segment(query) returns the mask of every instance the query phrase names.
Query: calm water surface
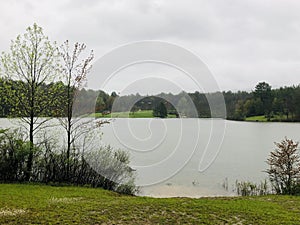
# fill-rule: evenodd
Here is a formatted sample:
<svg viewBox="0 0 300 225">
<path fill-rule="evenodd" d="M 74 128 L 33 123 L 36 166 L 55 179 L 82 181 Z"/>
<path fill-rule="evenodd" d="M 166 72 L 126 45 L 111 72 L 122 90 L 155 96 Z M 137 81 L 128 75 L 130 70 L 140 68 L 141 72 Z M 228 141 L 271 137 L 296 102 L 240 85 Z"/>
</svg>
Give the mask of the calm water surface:
<svg viewBox="0 0 300 225">
<path fill-rule="evenodd" d="M 263 171 L 267 168 L 266 160 L 269 154 L 274 148 L 274 141 L 281 141 L 285 136 L 300 141 L 300 123 L 258 123 L 227 121 L 219 119 L 115 119 L 112 123 L 103 127 L 102 143 L 129 151 L 131 156 L 131 166 L 137 170 L 137 184 L 142 185 L 140 195 L 160 197 L 181 196 L 195 197 L 208 196 L 223 196 L 234 195 L 232 188 L 236 180 L 258 182 L 268 177 Z M 0 118 L 0 127 L 10 126 L 8 120 Z M 222 186 L 226 178 L 230 187 L 227 192 Z"/>
<path fill-rule="evenodd" d="M 258 123 L 229 121 L 214 119 L 168 119 L 164 120 L 156 119 L 117 119 L 110 125 L 104 128 L 103 143 L 109 143 L 114 147 L 126 149 L 131 152 L 133 167 L 137 169 L 138 175 L 138 183 L 147 184 L 147 181 L 159 181 L 163 177 L 167 178 L 153 185 L 148 185 L 142 188 L 141 195 L 146 195 L 159 197 L 174 196 L 188 196 L 192 197 L 224 195 L 233 195 L 232 189 L 236 180 L 245 181 L 259 182 L 268 177 L 263 171 L 267 168 L 266 160 L 269 154 L 274 148 L 274 141 L 281 141 L 285 136 L 296 140 L 300 140 L 300 123 Z M 226 192 L 222 186 L 226 178 L 229 184 L 229 188 Z M 199 170 L 199 165 L 202 158 L 202 163 L 206 163 L 205 170 Z M 190 160 L 186 163 L 187 155 L 191 155 L 191 149 L 195 149 Z M 175 148 L 175 152 L 173 159 L 164 161 L 173 152 Z M 152 166 L 158 162 L 163 162 L 161 167 Z M 170 174 L 169 167 L 175 172 L 173 176 L 169 177 Z M 174 170 L 181 167 L 181 164 L 185 166 L 177 172 Z M 221 139 L 224 130 L 224 137 L 223 142 Z M 149 167 L 149 170 L 145 170 L 143 166 Z M 202 156 L 206 150 L 206 155 Z M 197 129 L 199 132 L 197 136 Z M 217 154 L 216 158 L 213 157 Z"/>
</svg>

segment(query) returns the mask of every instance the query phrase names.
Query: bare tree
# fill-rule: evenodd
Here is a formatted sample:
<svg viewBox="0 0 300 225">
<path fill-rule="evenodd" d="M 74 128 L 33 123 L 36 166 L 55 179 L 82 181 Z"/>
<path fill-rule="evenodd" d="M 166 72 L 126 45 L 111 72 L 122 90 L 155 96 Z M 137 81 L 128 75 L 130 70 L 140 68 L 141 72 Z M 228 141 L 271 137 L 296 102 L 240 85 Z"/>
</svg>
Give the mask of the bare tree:
<svg viewBox="0 0 300 225">
<path fill-rule="evenodd" d="M 300 157 L 297 152 L 298 142 L 294 142 L 293 140 L 286 138 L 279 143 L 276 143 L 275 141 L 276 149 L 270 153 L 270 157 L 267 160 L 267 162 L 270 167 L 266 172 L 268 173 L 271 181 L 275 189 L 276 193 L 281 194 L 294 194 L 294 188 L 299 184 L 300 172 Z"/>
<path fill-rule="evenodd" d="M 66 142 L 67 146 L 66 151 L 66 177 L 70 176 L 69 175 L 70 165 L 70 160 L 72 145 L 75 150 L 74 144 L 75 140 L 83 133 L 82 129 L 79 133 L 79 126 L 82 126 L 81 119 L 78 114 L 75 118 L 73 114 L 75 101 L 77 100 L 77 95 L 85 80 L 87 75 L 90 71 L 91 67 L 91 62 L 94 57 L 92 50 L 86 59 L 80 60 L 81 53 L 86 49 L 86 44 L 75 43 L 74 47 L 71 51 L 68 39 L 60 48 L 60 55 L 62 59 L 62 73 L 66 91 L 65 96 L 66 96 L 63 102 L 63 109 L 65 117 L 59 119 L 61 124 L 66 132 L 67 139 Z"/>
</svg>

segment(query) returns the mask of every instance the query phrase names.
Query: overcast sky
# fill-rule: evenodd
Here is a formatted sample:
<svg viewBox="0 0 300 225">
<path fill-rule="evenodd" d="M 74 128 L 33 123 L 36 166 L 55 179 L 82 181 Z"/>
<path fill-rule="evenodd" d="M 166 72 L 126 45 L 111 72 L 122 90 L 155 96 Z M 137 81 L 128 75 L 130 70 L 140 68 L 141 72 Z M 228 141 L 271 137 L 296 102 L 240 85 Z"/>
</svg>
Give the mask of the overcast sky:
<svg viewBox="0 0 300 225">
<path fill-rule="evenodd" d="M 208 67 L 212 72 L 221 90 L 252 90 L 259 81 L 266 81 L 274 87 L 289 85 L 298 85 L 300 80 L 300 1 L 294 0 L 155 0 L 61 0 L 57 1 L 29 0 L 12 0 L 8 1 L 0 0 L 0 51 L 7 51 L 11 40 L 18 34 L 24 33 L 25 29 L 35 22 L 44 28 L 44 32 L 51 40 L 61 42 L 65 39 L 87 43 L 88 49 L 94 49 L 96 59 L 109 52 L 119 46 L 136 41 L 149 40 L 157 40 L 176 44 L 195 53 Z M 172 68 L 167 68 L 160 65 L 151 67 L 147 64 L 146 67 L 138 66 L 120 72 L 120 77 L 106 87 L 106 91 L 113 91 L 121 92 L 130 85 L 130 92 L 142 91 L 137 87 L 145 86 L 145 82 L 138 85 L 128 81 L 129 74 L 137 79 L 142 75 L 161 76 L 168 80 L 172 73 L 177 73 L 176 80 L 181 74 Z M 194 91 L 194 86 L 182 76 L 182 83 L 187 91 Z M 161 82 L 156 88 L 166 92 L 174 90 Z M 158 79 L 152 79 L 155 85 Z"/>
</svg>

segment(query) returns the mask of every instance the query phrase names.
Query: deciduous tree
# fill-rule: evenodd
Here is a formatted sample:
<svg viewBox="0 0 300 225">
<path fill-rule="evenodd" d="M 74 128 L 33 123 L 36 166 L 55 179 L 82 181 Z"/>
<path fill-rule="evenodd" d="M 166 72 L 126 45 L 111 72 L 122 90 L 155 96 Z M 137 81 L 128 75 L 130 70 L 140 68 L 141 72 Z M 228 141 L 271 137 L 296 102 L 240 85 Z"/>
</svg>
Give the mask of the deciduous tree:
<svg viewBox="0 0 300 225">
<path fill-rule="evenodd" d="M 94 56 L 92 50 L 86 59 L 81 59 L 81 54 L 86 48 L 86 44 L 75 43 L 73 49 L 70 49 L 69 42 L 68 40 L 61 45 L 59 53 L 61 57 L 62 67 L 61 71 L 66 90 L 65 97 L 62 101 L 62 109 L 66 117 L 60 118 L 60 122 L 66 132 L 67 139 L 66 144 L 66 177 L 68 178 L 70 167 L 70 160 L 71 148 L 75 141 L 78 136 L 78 125 L 80 118 L 74 118 L 73 115 L 74 106 L 77 96 L 78 92 L 86 78 L 91 68 L 91 62 Z"/>
<path fill-rule="evenodd" d="M 50 83 L 54 81 L 58 66 L 57 61 L 57 48 L 55 47 L 55 43 L 51 43 L 46 35 L 44 35 L 43 29 L 36 24 L 27 28 L 25 33 L 22 35 L 18 35 L 16 39 L 11 42 L 10 51 L 1 55 L 1 75 L 5 80 L 5 84 L 8 91 L 6 98 L 12 108 L 10 111 L 16 117 L 21 117 L 21 119 L 27 126 L 30 145 L 29 155 L 27 164 L 26 179 L 29 180 L 32 167 L 34 152 L 34 138 L 35 134 L 46 122 L 49 118 L 40 118 L 44 115 L 47 114 L 48 106 L 54 103 L 55 98 L 52 96 L 56 92 L 53 90 L 49 90 L 46 96 L 44 92 L 45 83 Z M 18 85 L 12 85 L 14 81 L 18 82 Z"/>
</svg>

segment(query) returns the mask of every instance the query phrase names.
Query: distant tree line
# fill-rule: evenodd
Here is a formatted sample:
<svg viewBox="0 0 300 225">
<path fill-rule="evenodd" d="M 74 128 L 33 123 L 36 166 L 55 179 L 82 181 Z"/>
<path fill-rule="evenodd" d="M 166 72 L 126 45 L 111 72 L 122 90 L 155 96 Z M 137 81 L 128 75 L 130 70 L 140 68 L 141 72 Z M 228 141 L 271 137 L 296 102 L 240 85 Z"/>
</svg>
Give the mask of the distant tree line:
<svg viewBox="0 0 300 225">
<path fill-rule="evenodd" d="M 193 93 L 188 93 L 182 92 L 178 94 L 166 93 L 161 93 L 157 95 L 148 96 L 142 96 L 138 93 L 125 96 L 118 96 L 112 110 L 115 112 L 119 112 L 130 111 L 134 112 L 140 110 L 153 110 L 155 116 L 160 117 L 164 117 L 165 111 L 164 106 L 166 109 L 168 114 L 178 115 L 180 114 L 189 117 L 193 117 L 210 118 L 211 116 L 210 108 L 205 94 L 197 92 Z M 197 115 L 192 111 L 195 110 Z M 159 112 L 162 111 L 162 114 Z M 157 109 L 160 108 L 160 110 Z"/>
<path fill-rule="evenodd" d="M 189 97 L 198 113 L 196 117 L 205 118 L 218 117 L 219 112 L 215 112 L 213 117 L 207 98 L 208 94 L 212 100 L 223 94 L 226 106 L 227 119 L 238 120 L 243 120 L 248 117 L 255 116 L 260 116 L 264 115 L 268 120 L 283 121 L 300 121 L 300 86 L 283 87 L 276 89 L 272 89 L 268 83 L 260 81 L 252 92 L 241 91 L 235 92 L 230 91 L 218 92 L 207 94 L 197 92 L 191 93 L 182 92 L 178 94 L 167 93 L 163 93 L 153 96 L 142 96 L 138 93 L 124 96 L 118 96 L 115 91 L 110 94 L 101 91 L 81 89 L 78 95 L 78 113 L 84 114 L 89 112 L 88 107 L 95 104 L 94 111 L 99 113 L 122 112 L 129 111 L 134 112 L 140 110 L 153 110 L 162 102 L 166 108 L 168 114 L 179 115 L 178 109 L 181 105 L 185 106 L 185 103 Z M 65 104 L 63 100 L 66 96 L 66 87 L 64 83 L 60 82 L 43 84 L 42 88 L 44 97 L 50 97 L 54 100 L 48 103 L 45 110 L 43 110 L 43 116 L 58 117 L 63 117 L 67 114 L 56 109 L 60 105 Z M 19 84 L 23 81 L 5 81 L 0 78 L 0 96 L 1 100 L 0 109 L 0 117 L 7 117 L 11 115 L 17 116 L 16 111 L 23 115 L 24 111 L 15 109 L 16 104 L 10 105 L 10 101 L 7 101 L 10 91 L 14 91 L 25 92 L 19 87 L 25 87 Z M 182 107 L 184 110 L 184 115 L 188 117 L 193 117 L 189 111 L 189 107 Z M 92 101 L 97 98 L 96 103 Z M 15 101 L 20 101 L 20 99 L 15 99 Z M 52 95 L 56 95 L 55 99 Z"/>
<path fill-rule="evenodd" d="M 189 111 L 191 104 L 186 104 L 187 98 L 191 100 L 197 112 L 197 117 L 202 118 L 218 117 L 222 115 L 221 108 L 215 112 L 211 112 L 207 96 L 213 101 L 218 100 L 220 95 L 224 96 L 226 107 L 227 119 L 238 120 L 243 120 L 247 117 L 256 116 L 265 116 L 268 120 L 279 121 L 300 121 L 300 86 L 283 87 L 276 89 L 272 89 L 268 83 L 260 81 L 252 92 L 241 91 L 235 92 L 230 91 L 218 92 L 206 94 L 197 92 L 191 93 L 182 92 L 178 94 L 167 93 L 162 93 L 155 96 L 142 96 L 139 94 L 123 96 L 117 96 L 118 100 L 113 109 L 114 111 L 119 112 L 133 110 L 131 111 L 144 110 L 153 110 L 162 100 L 167 109 L 168 113 L 180 113 L 180 108 L 184 108 L 184 114 L 188 117 L 193 117 Z M 188 107 L 180 107 L 184 105 Z"/>
<path fill-rule="evenodd" d="M 256 85 L 255 90 L 250 93 L 244 92 L 232 93 L 230 92 L 224 93 L 226 103 L 227 107 L 227 114 L 228 118 L 238 120 L 243 120 L 247 117 L 256 116 L 264 116 L 270 121 L 272 118 L 272 121 L 300 121 L 300 86 L 283 87 L 276 89 L 272 89 L 268 83 L 264 82 L 261 82 Z"/>
</svg>

